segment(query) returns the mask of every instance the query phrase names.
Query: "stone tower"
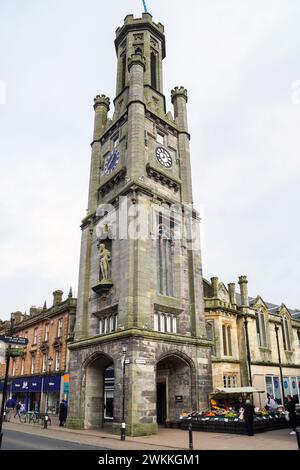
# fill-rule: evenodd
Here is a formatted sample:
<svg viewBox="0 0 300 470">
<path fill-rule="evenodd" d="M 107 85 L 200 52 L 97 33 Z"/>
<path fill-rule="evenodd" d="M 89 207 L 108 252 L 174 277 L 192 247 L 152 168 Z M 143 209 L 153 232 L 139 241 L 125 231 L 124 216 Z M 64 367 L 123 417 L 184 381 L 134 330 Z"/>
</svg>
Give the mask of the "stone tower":
<svg viewBox="0 0 300 470">
<path fill-rule="evenodd" d="M 157 433 L 157 424 L 177 419 L 182 411 L 206 407 L 211 385 L 210 342 L 207 338 L 205 326 L 200 248 L 196 238 L 200 221 L 192 205 L 192 191 L 188 125 L 187 120 L 187 91 L 182 87 L 175 87 L 171 95 L 175 114 L 167 113 L 163 85 L 162 62 L 166 55 L 164 29 L 161 23 L 156 24 L 149 13 L 143 13 L 142 18 L 126 17 L 123 26 L 116 31 L 117 75 L 116 94 L 112 118 L 108 118 L 111 100 L 102 94 L 94 99 L 95 120 L 91 162 L 89 194 L 87 214 L 82 223 L 82 234 L 77 312 L 74 340 L 71 344 L 69 427 L 101 428 L 104 417 L 104 377 L 106 368 L 114 368 L 114 398 L 113 409 L 114 425 L 117 431 L 122 420 L 123 402 L 127 434 L 138 435 Z"/>
</svg>

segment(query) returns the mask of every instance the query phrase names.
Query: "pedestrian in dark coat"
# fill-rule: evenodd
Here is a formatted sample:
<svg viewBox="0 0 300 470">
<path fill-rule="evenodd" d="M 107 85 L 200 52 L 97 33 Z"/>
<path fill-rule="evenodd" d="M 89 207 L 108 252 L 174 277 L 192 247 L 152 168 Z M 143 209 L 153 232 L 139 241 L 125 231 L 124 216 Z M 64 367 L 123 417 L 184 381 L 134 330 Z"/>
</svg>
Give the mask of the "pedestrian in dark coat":
<svg viewBox="0 0 300 470">
<path fill-rule="evenodd" d="M 60 423 L 59 426 L 62 427 L 63 427 L 66 421 L 67 417 L 67 405 L 65 401 L 66 400 L 62 400 L 61 404 L 60 402 L 59 415 L 59 419 Z"/>
<path fill-rule="evenodd" d="M 254 407 L 250 401 L 251 400 L 246 400 L 246 402 L 244 408 L 244 418 L 246 425 L 247 436 L 254 436 L 253 423 L 255 413 L 255 411 Z"/>
<path fill-rule="evenodd" d="M 285 407 L 286 409 L 289 413 L 289 417 L 290 423 L 292 427 L 292 432 L 291 430 L 290 434 L 296 434 L 296 407 L 295 402 L 291 395 L 288 395 L 288 400 Z"/>
</svg>

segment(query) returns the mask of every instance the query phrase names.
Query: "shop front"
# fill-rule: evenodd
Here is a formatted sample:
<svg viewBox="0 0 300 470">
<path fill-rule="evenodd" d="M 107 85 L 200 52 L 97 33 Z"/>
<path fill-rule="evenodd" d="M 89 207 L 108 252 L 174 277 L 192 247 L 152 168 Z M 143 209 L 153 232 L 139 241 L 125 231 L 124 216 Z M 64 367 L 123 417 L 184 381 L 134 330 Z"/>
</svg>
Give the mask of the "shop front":
<svg viewBox="0 0 300 470">
<path fill-rule="evenodd" d="M 210 396 L 210 410 L 202 411 L 194 411 L 181 416 L 181 428 L 186 430 L 191 422 L 194 430 L 210 432 L 221 432 L 239 434 L 246 434 L 246 425 L 243 416 L 243 406 L 246 399 L 250 399 L 253 403 L 253 395 L 264 393 L 262 390 L 257 390 L 252 387 L 240 387 L 242 388 L 222 389 L 217 389 Z M 263 405 L 255 408 L 255 415 L 253 424 L 254 428 L 254 432 L 263 432 L 284 427 L 289 427 L 290 423 L 286 419 L 283 407 L 279 407 L 276 411 L 271 412 L 264 409 Z M 297 414 L 297 423 L 300 424 L 300 414 Z"/>
<path fill-rule="evenodd" d="M 40 409 L 43 376 L 36 376 L 34 377 L 28 377 L 16 378 L 12 380 L 10 391 L 10 395 L 15 397 L 15 401 L 21 401 L 24 406 L 26 411 L 36 411 Z"/>
<path fill-rule="evenodd" d="M 56 374 L 54 375 L 49 375 L 44 377 L 43 386 L 44 400 L 45 406 L 45 410 L 52 414 L 58 414 L 59 410 L 60 397 L 61 381 L 61 375 Z"/>
</svg>

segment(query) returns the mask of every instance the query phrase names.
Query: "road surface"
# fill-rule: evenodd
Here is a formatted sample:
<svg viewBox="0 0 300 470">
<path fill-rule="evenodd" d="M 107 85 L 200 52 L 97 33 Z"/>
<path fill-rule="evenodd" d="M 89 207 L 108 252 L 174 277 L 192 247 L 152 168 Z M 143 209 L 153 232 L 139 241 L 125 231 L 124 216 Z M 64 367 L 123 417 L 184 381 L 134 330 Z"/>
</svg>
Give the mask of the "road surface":
<svg viewBox="0 0 300 470">
<path fill-rule="evenodd" d="M 75 442 L 71 442 L 47 437 L 43 437 L 33 434 L 25 433 L 13 430 L 3 429 L 3 434 L 2 449 L 5 450 L 101 450 L 108 450 L 102 447 L 91 446 Z"/>
</svg>

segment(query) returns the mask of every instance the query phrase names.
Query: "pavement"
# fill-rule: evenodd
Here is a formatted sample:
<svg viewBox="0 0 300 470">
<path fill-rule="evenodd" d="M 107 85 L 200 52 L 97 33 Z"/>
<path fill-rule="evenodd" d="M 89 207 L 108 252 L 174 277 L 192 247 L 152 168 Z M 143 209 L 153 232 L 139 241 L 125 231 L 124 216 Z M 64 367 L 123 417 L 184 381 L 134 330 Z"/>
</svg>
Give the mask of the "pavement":
<svg viewBox="0 0 300 470">
<path fill-rule="evenodd" d="M 45 437 L 85 445 L 89 445 L 98 448 L 104 448 L 114 450 L 189 450 L 189 445 L 188 432 L 180 429 L 169 429 L 161 427 L 157 435 L 138 437 L 126 437 L 126 441 L 120 441 L 120 436 L 112 434 L 111 428 L 109 425 L 100 430 L 74 430 L 61 427 L 52 424 L 48 429 L 44 429 L 38 424 L 21 424 L 16 420 L 4 424 L 3 431 L 17 431 L 39 437 Z M 193 434 L 193 450 L 298 450 L 297 440 L 296 435 L 289 435 L 291 429 L 281 429 L 277 430 L 258 434 L 251 436 L 194 431 Z"/>
</svg>

